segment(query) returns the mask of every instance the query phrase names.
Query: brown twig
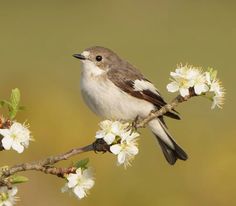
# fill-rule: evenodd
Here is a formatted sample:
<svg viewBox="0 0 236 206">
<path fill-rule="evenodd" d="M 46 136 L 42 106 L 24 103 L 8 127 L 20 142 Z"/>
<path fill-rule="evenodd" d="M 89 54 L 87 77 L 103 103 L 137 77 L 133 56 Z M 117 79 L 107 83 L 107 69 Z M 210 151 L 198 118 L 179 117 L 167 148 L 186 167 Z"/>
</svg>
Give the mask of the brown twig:
<svg viewBox="0 0 236 206">
<path fill-rule="evenodd" d="M 180 95 L 179 95 L 174 99 L 170 102 L 172 103 L 167 104 L 160 109 L 155 111 L 151 112 L 146 118 L 142 119 L 136 123 L 136 128 L 141 128 L 146 127 L 146 124 L 152 120 L 160 116 L 162 116 L 168 112 L 171 112 L 175 108 L 181 103 L 188 100 L 189 99 L 194 96 L 196 96 L 195 93 L 190 93 L 190 95 L 183 97 Z"/>
<path fill-rule="evenodd" d="M 0 179 L 0 186 L 3 185 L 7 185 L 8 181 L 5 180 L 12 175 L 17 173 L 19 172 L 31 170 L 40 171 L 45 173 L 48 174 L 56 175 L 60 177 L 64 177 L 64 175 L 75 171 L 76 168 L 72 167 L 64 168 L 59 168 L 52 166 L 55 164 L 60 161 L 69 159 L 70 157 L 86 152 L 90 151 L 101 152 L 105 152 L 109 151 L 109 147 L 103 139 L 98 139 L 93 143 L 84 147 L 71 149 L 67 152 L 61 154 L 48 157 L 42 160 L 36 161 L 29 163 L 18 164 L 11 167 L 1 172 Z M 181 103 L 188 100 L 189 99 L 194 96 L 196 96 L 194 92 L 190 90 L 190 95 L 185 97 L 180 96 L 180 95 L 173 99 L 171 103 L 167 104 L 160 109 L 156 111 L 150 113 L 147 117 L 136 122 L 135 127 L 137 128 L 141 128 L 145 127 L 147 123 L 156 118 L 165 114 L 166 113 L 171 111 Z"/>
<path fill-rule="evenodd" d="M 54 168 L 49 166 L 53 165 L 58 162 L 64 160 L 66 160 L 71 157 L 82 153 L 94 150 L 93 146 L 92 144 L 81 148 L 78 148 L 72 149 L 69 151 L 68 152 L 53 156 L 48 157 L 45 159 L 29 163 L 18 164 L 11 167 L 3 172 L 3 176 L 6 177 L 10 176 L 18 172 L 29 170 L 32 170 L 41 171 L 48 174 L 57 174 L 58 170 L 52 169 Z"/>
</svg>

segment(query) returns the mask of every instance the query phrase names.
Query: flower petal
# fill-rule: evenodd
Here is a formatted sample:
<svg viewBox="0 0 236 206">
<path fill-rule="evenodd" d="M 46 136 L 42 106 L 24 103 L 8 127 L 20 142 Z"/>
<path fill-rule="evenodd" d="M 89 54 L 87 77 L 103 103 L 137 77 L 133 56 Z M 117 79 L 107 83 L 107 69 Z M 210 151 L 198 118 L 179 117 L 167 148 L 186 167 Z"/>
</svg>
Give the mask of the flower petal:
<svg viewBox="0 0 236 206">
<path fill-rule="evenodd" d="M 115 135 L 111 133 L 110 133 L 106 134 L 106 136 L 104 137 L 104 141 L 109 145 L 112 144 L 115 139 Z"/>
<path fill-rule="evenodd" d="M 95 183 L 94 180 L 90 179 L 87 179 L 86 182 L 85 181 L 83 186 L 85 187 L 83 188 L 90 189 L 94 186 Z"/>
<path fill-rule="evenodd" d="M 180 93 L 182 97 L 184 97 L 188 95 L 189 95 L 189 89 L 187 88 L 180 88 Z"/>
<path fill-rule="evenodd" d="M 131 144 L 131 143 L 136 141 L 137 140 L 137 136 L 138 137 L 141 135 L 137 132 L 133 132 L 129 134 L 126 138 L 126 142 L 129 144 Z"/>
<path fill-rule="evenodd" d="M 224 96 L 220 96 L 216 95 L 213 97 L 213 102 L 211 108 L 212 109 L 214 109 L 217 105 L 218 108 L 222 108 L 222 107 L 224 103 Z"/>
<path fill-rule="evenodd" d="M 122 153 L 121 151 L 118 155 L 118 162 L 119 164 L 123 164 L 125 161 L 126 157 L 126 153 L 122 151 Z"/>
<path fill-rule="evenodd" d="M 211 77 L 210 72 L 205 72 L 206 83 L 207 82 L 210 86 L 211 82 Z"/>
<path fill-rule="evenodd" d="M 4 137 L 9 137 L 10 135 L 10 130 L 8 129 L 0 129 L 0 134 Z"/>
<path fill-rule="evenodd" d="M 126 131 L 121 133 L 120 135 L 121 139 L 121 143 L 122 142 L 126 141 L 129 136 L 130 136 L 131 130 L 127 131 L 126 133 Z"/>
<path fill-rule="evenodd" d="M 9 150 L 11 147 L 13 143 L 13 139 L 9 137 L 4 137 L 2 140 L 2 147 L 3 145 L 4 149 Z"/>
<path fill-rule="evenodd" d="M 128 147 L 127 146 L 127 150 L 129 154 L 133 155 L 137 155 L 139 151 L 137 147 L 133 145 L 132 145 Z"/>
<path fill-rule="evenodd" d="M 178 91 L 179 89 L 179 84 L 176 82 L 172 82 L 167 85 L 167 89 L 168 91 L 173 93 L 174 92 Z"/>
<path fill-rule="evenodd" d="M 69 188 L 75 187 L 77 185 L 78 181 L 77 182 L 78 176 L 77 174 L 69 174 L 67 177 L 68 183 L 67 183 Z"/>
<path fill-rule="evenodd" d="M 100 139 L 104 137 L 105 135 L 104 131 L 100 130 L 101 131 L 97 131 L 95 137 L 96 139 Z"/>
<path fill-rule="evenodd" d="M 22 153 L 24 150 L 24 145 L 23 147 L 20 143 L 13 141 L 12 148 L 18 152 L 18 153 Z"/>
<path fill-rule="evenodd" d="M 120 122 L 116 121 L 112 123 L 114 124 L 111 125 L 111 132 L 115 133 L 113 134 L 118 134 L 120 130 L 121 124 Z"/>
<path fill-rule="evenodd" d="M 85 197 L 86 195 L 85 191 L 82 187 L 76 186 L 73 190 L 73 191 L 78 198 L 81 199 Z"/>
<path fill-rule="evenodd" d="M 114 154 L 116 155 L 119 154 L 122 148 L 121 147 L 119 144 L 114 144 L 116 145 L 112 145 L 110 148 L 110 151 Z"/>
<path fill-rule="evenodd" d="M 0 193 L 0 206 L 10 206 L 14 205 L 17 199 L 17 197 L 15 197 L 15 196 L 17 192 L 17 187 L 14 186 L 12 189 L 8 189 L 7 187 L 3 186 L 2 188 L 1 186 Z M 1 195 L 1 193 L 6 193 L 2 196 L 4 196 L 2 200 Z"/>
<path fill-rule="evenodd" d="M 194 86 L 194 90 L 197 95 L 201 95 L 200 94 L 205 92 L 209 90 L 208 86 L 205 84 L 197 84 Z"/>
<path fill-rule="evenodd" d="M 100 122 L 99 126 L 104 130 L 105 130 L 111 126 L 112 122 L 109 120 L 105 120 L 101 122 Z"/>
</svg>

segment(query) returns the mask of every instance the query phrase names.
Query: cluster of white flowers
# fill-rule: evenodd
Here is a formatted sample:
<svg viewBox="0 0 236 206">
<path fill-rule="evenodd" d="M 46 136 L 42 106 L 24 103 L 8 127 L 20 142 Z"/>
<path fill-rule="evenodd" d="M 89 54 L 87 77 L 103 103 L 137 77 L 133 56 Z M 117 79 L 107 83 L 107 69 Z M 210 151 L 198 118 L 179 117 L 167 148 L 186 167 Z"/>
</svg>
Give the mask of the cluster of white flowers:
<svg viewBox="0 0 236 206">
<path fill-rule="evenodd" d="M 89 169 L 78 168 L 76 171 L 76 173 L 71 173 L 66 176 L 67 181 L 68 181 L 62 189 L 62 192 L 68 191 L 71 192 L 76 195 L 77 198 L 80 199 L 84 198 L 88 193 L 90 189 L 94 186 L 94 178 L 93 178 L 91 170 Z"/>
<path fill-rule="evenodd" d="M 18 191 L 16 186 L 11 189 L 9 189 L 5 186 L 1 186 L 3 187 L 0 187 L 0 206 L 11 206 L 15 204 L 18 199 L 15 195 L 16 195 Z"/>
<path fill-rule="evenodd" d="M 199 68 L 187 65 L 183 66 L 184 65 L 180 65 L 175 71 L 170 73 L 171 78 L 172 82 L 167 85 L 167 90 L 170 92 L 175 92 L 179 91 L 181 96 L 185 97 L 189 95 L 190 93 L 189 88 L 193 88 L 196 95 L 204 95 L 209 92 L 213 94 L 211 98 L 213 102 L 212 107 L 210 108 L 214 109 L 217 105 L 217 107 L 221 108 L 224 102 L 224 96 L 225 94 L 224 89 L 221 84 L 221 83 L 216 77 L 217 72 L 212 69 L 208 69 L 210 70 L 206 72 L 204 72 Z"/>
<path fill-rule="evenodd" d="M 28 147 L 30 139 L 31 141 L 32 139 L 27 125 L 16 122 L 12 122 L 14 123 L 7 129 L 0 129 L 0 135 L 2 135 L 3 136 L 2 141 L 2 145 L 5 150 L 10 150 L 11 148 L 19 153 L 21 153 L 25 150 L 24 149 Z"/>
<path fill-rule="evenodd" d="M 217 105 L 217 107 L 222 108 L 222 107 L 224 103 L 225 90 L 222 85 L 222 84 L 219 79 L 216 78 L 216 72 L 213 71 L 213 70 L 209 70 L 211 71 L 205 73 L 207 82 L 209 86 L 209 92 L 213 93 L 213 97 L 211 98 L 213 102 L 211 108 L 214 109 Z"/>
<path fill-rule="evenodd" d="M 102 130 L 99 130 L 96 134 L 96 138 L 99 139 L 103 138 L 105 142 L 109 145 L 110 145 L 110 150 L 113 154 L 117 155 L 118 165 L 124 164 L 125 167 L 130 165 L 130 162 L 133 160 L 134 156 L 138 154 L 138 149 L 137 138 L 140 134 L 130 129 L 128 129 L 129 125 L 129 123 L 124 123 L 117 121 L 105 120 L 100 123 L 100 126 Z"/>
</svg>

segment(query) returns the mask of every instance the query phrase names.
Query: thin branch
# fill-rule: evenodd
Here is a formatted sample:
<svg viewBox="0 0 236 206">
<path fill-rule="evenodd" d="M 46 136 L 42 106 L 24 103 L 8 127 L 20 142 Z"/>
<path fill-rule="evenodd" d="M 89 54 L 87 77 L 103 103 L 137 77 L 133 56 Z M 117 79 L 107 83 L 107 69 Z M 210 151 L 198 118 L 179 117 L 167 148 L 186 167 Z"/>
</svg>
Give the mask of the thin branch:
<svg viewBox="0 0 236 206">
<path fill-rule="evenodd" d="M 168 112 L 170 112 L 174 109 L 181 103 L 186 101 L 192 97 L 196 96 L 196 94 L 192 91 L 190 91 L 190 95 L 183 97 L 180 95 L 179 95 L 168 104 L 164 105 L 161 109 L 151 112 L 146 118 L 142 119 L 136 123 L 136 128 L 141 128 L 146 127 L 146 124 L 152 120 L 160 116 L 162 116 Z"/>
<path fill-rule="evenodd" d="M 86 146 L 72 149 L 67 152 L 60 154 L 48 157 L 42 160 L 36 161 L 29 163 L 18 164 L 6 169 L 1 171 L 0 180 L 0 186 L 9 184 L 9 181 L 5 181 L 8 177 L 19 172 L 31 170 L 40 171 L 49 174 L 56 175 L 60 177 L 64 177 L 64 175 L 75 171 L 76 167 L 60 168 L 54 167 L 53 165 L 63 160 L 66 160 L 73 156 L 90 151 L 101 152 L 105 152 L 110 151 L 110 146 L 106 144 L 106 142 L 102 139 L 97 139 L 95 142 Z M 147 123 L 156 118 L 165 114 L 166 113 L 171 111 L 181 103 L 189 99 L 194 96 L 196 96 L 195 93 L 190 91 L 190 95 L 185 97 L 179 95 L 168 104 L 167 104 L 160 109 L 156 111 L 151 112 L 146 118 L 140 120 L 135 124 L 135 128 L 141 128 L 145 127 Z"/>
<path fill-rule="evenodd" d="M 83 152 L 93 151 L 94 149 L 93 145 L 92 144 L 84 147 L 71 149 L 70 151 L 57 155 L 48 157 L 45 159 L 29 163 L 18 164 L 13 166 L 10 168 L 4 171 L 3 172 L 3 176 L 7 177 L 21 171 L 31 170 L 42 171 L 42 172 L 51 174 L 55 172 L 51 170 L 50 165 L 53 165 L 58 162 L 63 160 L 67 160 L 69 158 L 78 154 L 85 153 Z"/>
</svg>

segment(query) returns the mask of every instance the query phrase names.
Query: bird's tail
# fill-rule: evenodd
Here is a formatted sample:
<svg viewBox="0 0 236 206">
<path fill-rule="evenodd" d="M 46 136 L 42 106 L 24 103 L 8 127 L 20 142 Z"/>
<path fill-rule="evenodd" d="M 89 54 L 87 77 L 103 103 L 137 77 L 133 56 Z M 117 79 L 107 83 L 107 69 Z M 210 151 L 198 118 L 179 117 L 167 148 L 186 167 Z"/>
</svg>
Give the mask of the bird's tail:
<svg viewBox="0 0 236 206">
<path fill-rule="evenodd" d="M 183 160 L 187 160 L 188 157 L 184 150 L 175 142 L 169 133 L 162 118 L 160 119 L 157 118 L 149 122 L 149 126 L 156 137 L 162 150 L 165 157 L 169 164 L 174 165 L 177 160 L 178 159 Z"/>
</svg>

